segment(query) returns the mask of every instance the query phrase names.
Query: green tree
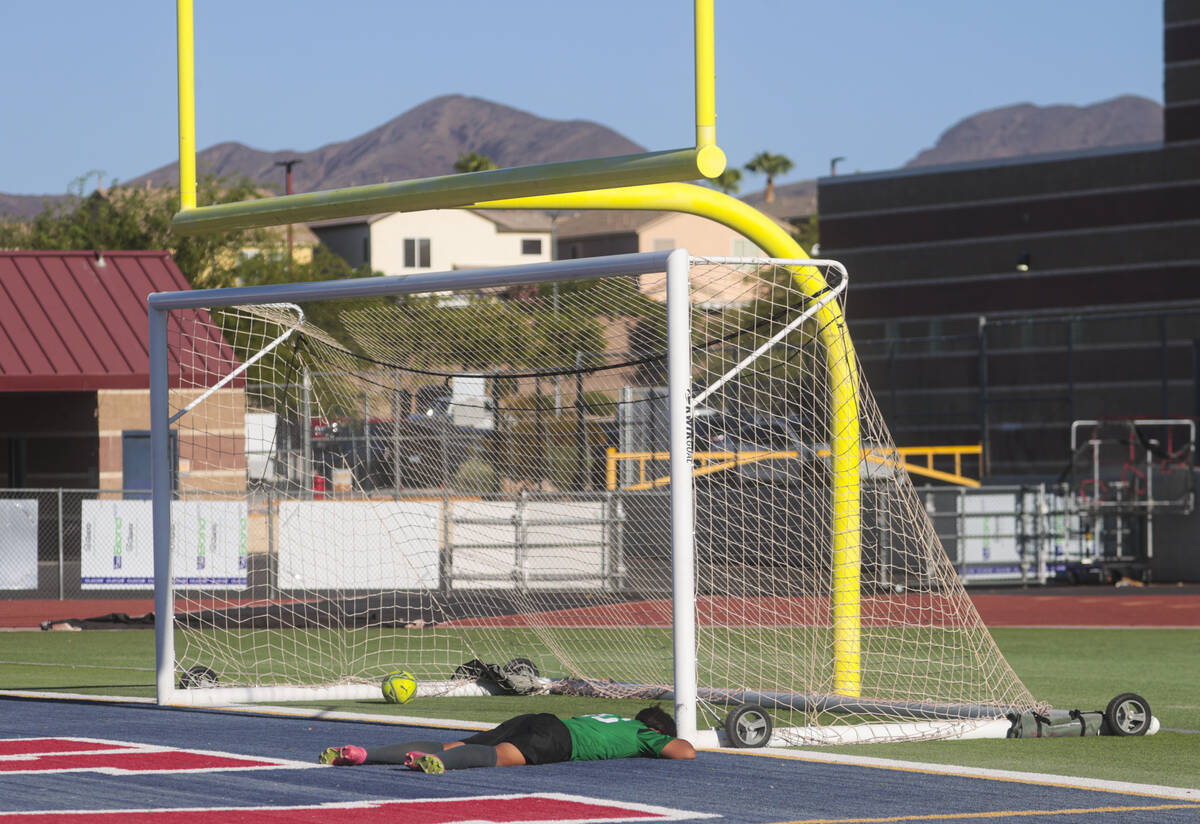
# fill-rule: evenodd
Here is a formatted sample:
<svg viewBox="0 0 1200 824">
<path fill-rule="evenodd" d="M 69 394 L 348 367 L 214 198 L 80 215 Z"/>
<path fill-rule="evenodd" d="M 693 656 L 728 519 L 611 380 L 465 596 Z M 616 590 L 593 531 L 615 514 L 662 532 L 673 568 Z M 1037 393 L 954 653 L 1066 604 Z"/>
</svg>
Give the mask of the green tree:
<svg viewBox="0 0 1200 824">
<path fill-rule="evenodd" d="M 178 189 L 120 185 L 84 195 L 85 186 L 94 172 L 77 179 L 71 186 L 71 198 L 51 205 L 31 220 L 0 219 L 0 248 L 73 250 L 88 249 L 126 250 L 131 249 L 168 250 L 193 287 L 212 287 L 236 285 L 241 249 L 279 245 L 278 236 L 265 229 L 182 237 L 171 230 L 171 219 L 179 210 L 180 199 Z M 237 202 L 257 198 L 260 194 L 252 180 L 208 177 L 198 182 L 198 202 L 203 203 Z"/>
<path fill-rule="evenodd" d="M 771 153 L 767 151 L 762 151 L 757 154 L 745 165 L 745 169 L 752 172 L 765 174 L 767 178 L 765 202 L 773 203 L 775 199 L 774 182 L 775 177 L 784 174 L 792 169 L 794 165 L 792 161 L 784 155 Z"/>
<path fill-rule="evenodd" d="M 709 181 L 710 185 L 726 194 L 735 194 L 739 192 L 742 175 L 742 171 L 736 168 L 729 167 L 718 176 Z"/>
<path fill-rule="evenodd" d="M 792 221 L 794 228 L 793 234 L 798 243 L 811 255 L 815 246 L 819 243 L 819 213 L 814 213 L 808 217 Z"/>
<path fill-rule="evenodd" d="M 464 173 L 490 170 L 498 168 L 497 164 L 487 155 L 474 152 L 460 154 L 453 167 L 457 173 Z"/>
</svg>

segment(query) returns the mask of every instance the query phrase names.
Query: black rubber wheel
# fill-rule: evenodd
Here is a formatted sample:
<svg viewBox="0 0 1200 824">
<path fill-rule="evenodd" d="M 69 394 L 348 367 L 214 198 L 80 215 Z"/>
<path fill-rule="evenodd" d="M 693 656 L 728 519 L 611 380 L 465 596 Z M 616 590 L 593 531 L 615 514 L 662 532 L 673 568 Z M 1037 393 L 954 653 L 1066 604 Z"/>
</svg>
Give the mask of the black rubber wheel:
<svg viewBox="0 0 1200 824">
<path fill-rule="evenodd" d="M 1133 693 L 1124 693 L 1117 696 L 1110 701 L 1104 713 L 1104 723 L 1107 734 L 1118 736 L 1138 736 L 1146 734 L 1151 724 L 1152 716 L 1150 707 L 1145 698 Z"/>
<path fill-rule="evenodd" d="M 731 746 L 739 748 L 754 748 L 766 746 L 770 739 L 773 726 L 769 715 L 761 705 L 743 704 L 734 709 L 726 716 L 725 727 Z"/>
<path fill-rule="evenodd" d="M 205 666 L 199 665 L 190 668 L 180 676 L 179 689 L 205 688 L 218 686 L 218 677 L 213 670 Z"/>
<path fill-rule="evenodd" d="M 503 671 L 508 675 L 522 675 L 534 678 L 539 677 L 540 673 L 535 663 L 528 658 L 518 657 L 510 660 L 503 665 Z"/>
</svg>

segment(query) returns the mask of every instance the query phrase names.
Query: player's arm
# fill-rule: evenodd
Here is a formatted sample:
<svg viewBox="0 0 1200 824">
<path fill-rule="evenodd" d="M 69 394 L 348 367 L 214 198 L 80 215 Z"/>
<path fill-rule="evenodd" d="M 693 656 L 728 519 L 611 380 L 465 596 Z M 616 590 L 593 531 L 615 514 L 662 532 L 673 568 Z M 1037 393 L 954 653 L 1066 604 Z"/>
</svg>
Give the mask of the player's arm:
<svg viewBox="0 0 1200 824">
<path fill-rule="evenodd" d="M 695 758 L 696 754 L 695 750 L 691 743 L 684 739 L 680 739 L 676 738 L 667 743 L 659 753 L 659 757 L 673 759 L 689 760 Z"/>
</svg>

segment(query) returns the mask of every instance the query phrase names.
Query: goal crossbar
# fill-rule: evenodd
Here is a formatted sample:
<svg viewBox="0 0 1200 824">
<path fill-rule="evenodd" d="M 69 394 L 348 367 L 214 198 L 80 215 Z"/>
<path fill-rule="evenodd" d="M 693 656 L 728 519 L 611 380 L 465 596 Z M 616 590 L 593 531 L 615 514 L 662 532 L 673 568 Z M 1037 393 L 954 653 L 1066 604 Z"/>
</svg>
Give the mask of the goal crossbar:
<svg viewBox="0 0 1200 824">
<path fill-rule="evenodd" d="M 181 210 L 172 217 L 172 230 L 185 235 L 234 230 L 394 211 L 412 211 L 467 206 L 479 201 L 718 177 L 726 167 L 726 157 L 715 141 L 715 91 L 714 0 L 694 0 L 695 146 L 679 149 L 399 181 L 222 204 L 198 206 L 196 196 L 195 52 L 192 0 L 177 0 L 178 128 L 179 135 Z"/>
</svg>

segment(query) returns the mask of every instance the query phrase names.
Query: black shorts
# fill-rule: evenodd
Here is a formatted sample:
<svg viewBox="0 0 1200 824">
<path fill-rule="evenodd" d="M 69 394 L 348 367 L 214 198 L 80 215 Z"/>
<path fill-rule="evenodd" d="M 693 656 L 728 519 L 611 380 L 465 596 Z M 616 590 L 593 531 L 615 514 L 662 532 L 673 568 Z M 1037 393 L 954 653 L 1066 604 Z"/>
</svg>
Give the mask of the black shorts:
<svg viewBox="0 0 1200 824">
<path fill-rule="evenodd" d="M 501 743 L 509 743 L 516 747 L 524 757 L 527 764 L 534 765 L 569 761 L 572 754 L 572 744 L 569 730 L 557 716 L 547 713 L 518 715 L 491 729 L 461 740 L 465 743 L 495 746 Z"/>
</svg>

